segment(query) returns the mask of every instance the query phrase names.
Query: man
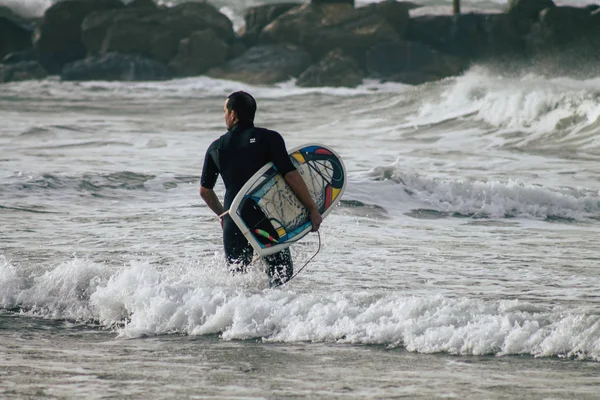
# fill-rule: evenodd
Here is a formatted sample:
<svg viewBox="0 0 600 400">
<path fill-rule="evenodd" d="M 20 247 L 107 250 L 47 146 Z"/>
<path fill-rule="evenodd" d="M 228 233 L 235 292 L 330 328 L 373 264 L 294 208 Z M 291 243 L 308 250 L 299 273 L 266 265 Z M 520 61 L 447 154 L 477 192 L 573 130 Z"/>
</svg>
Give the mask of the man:
<svg viewBox="0 0 600 400">
<path fill-rule="evenodd" d="M 229 264 L 234 264 L 237 271 L 243 271 L 252 260 L 253 249 L 230 216 L 224 214 L 243 185 L 262 167 L 272 161 L 280 173 L 301 202 L 308 209 L 313 231 L 318 231 L 322 218 L 308 190 L 304 181 L 291 162 L 282 136 L 277 132 L 253 126 L 257 107 L 255 99 L 247 92 L 237 91 L 227 97 L 224 107 L 224 118 L 228 132 L 212 143 L 206 151 L 201 179 L 200 195 L 210 209 L 220 217 L 226 258 Z M 289 249 L 277 253 L 264 258 L 269 266 L 268 272 L 271 286 L 277 286 L 290 279 L 293 273 L 293 265 Z M 213 189 L 220 173 L 226 188 L 224 204 L 222 205 Z"/>
</svg>

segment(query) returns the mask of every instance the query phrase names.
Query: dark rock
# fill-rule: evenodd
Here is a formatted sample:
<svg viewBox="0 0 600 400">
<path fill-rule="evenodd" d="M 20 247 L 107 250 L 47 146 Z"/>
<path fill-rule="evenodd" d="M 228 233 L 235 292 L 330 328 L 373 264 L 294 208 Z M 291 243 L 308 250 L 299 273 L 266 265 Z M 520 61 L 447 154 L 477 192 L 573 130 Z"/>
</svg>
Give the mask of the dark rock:
<svg viewBox="0 0 600 400">
<path fill-rule="evenodd" d="M 217 34 L 210 29 L 195 32 L 188 38 L 181 40 L 178 54 L 170 61 L 169 66 L 174 73 L 179 76 L 188 76 L 199 75 L 211 68 L 223 64 L 227 58 L 229 49 L 229 45 L 219 38 Z"/>
<path fill-rule="evenodd" d="M 245 25 L 239 33 L 241 39 L 246 47 L 254 46 L 258 41 L 259 35 L 263 28 L 281 15 L 296 7 L 300 7 L 298 3 L 283 3 L 279 4 L 263 5 L 249 8 L 246 13 L 245 18 Z"/>
<path fill-rule="evenodd" d="M 486 32 L 489 14 L 470 13 L 467 13 L 454 16 L 453 25 L 450 37 L 449 48 L 445 53 L 469 60 L 475 60 L 481 58 L 489 49 Z"/>
<path fill-rule="evenodd" d="M 347 4 L 353 6 L 354 6 L 354 0 L 311 0 L 311 3 L 314 4 Z"/>
<path fill-rule="evenodd" d="M 300 75 L 296 83 L 301 87 L 321 87 L 325 86 L 332 87 L 355 87 L 361 84 L 363 79 L 363 74 L 357 63 L 353 58 L 346 56 L 340 51 L 334 50 L 327 55 L 317 64 L 310 67 Z"/>
<path fill-rule="evenodd" d="M 189 2 L 191 3 L 184 3 L 178 6 L 167 9 L 167 17 L 164 22 L 165 27 L 171 29 L 176 33 L 180 33 L 185 37 L 189 36 L 192 32 L 205 29 L 213 29 L 220 37 L 228 43 L 235 41 L 235 35 L 231 20 L 212 5 L 207 3 Z"/>
<path fill-rule="evenodd" d="M 128 4 L 127 3 L 127 8 L 146 8 L 157 9 L 158 7 L 154 0 L 135 0 Z"/>
<path fill-rule="evenodd" d="M 409 14 L 409 10 L 415 7 L 412 3 L 399 2 L 395 0 L 386 0 L 376 3 L 372 3 L 357 10 L 369 13 L 376 13 L 383 17 L 396 31 L 401 38 L 403 37 L 408 26 Z"/>
<path fill-rule="evenodd" d="M 100 57 L 94 56 L 65 65 L 62 71 L 61 79 L 69 81 L 83 81 L 94 80 L 117 81 L 148 81 L 169 79 L 171 76 L 170 72 L 166 66 L 158 61 L 135 55 L 131 55 L 114 53 L 110 53 Z"/>
<path fill-rule="evenodd" d="M 2 60 L 2 64 L 14 64 L 26 61 L 36 61 L 36 54 L 33 48 L 29 48 L 29 49 L 13 52 L 5 56 Z"/>
<path fill-rule="evenodd" d="M 50 73 L 58 73 L 65 64 L 85 57 L 86 50 L 81 39 L 81 23 L 87 15 L 94 11 L 119 8 L 124 6 L 120 0 L 67 0 L 56 3 L 47 9 L 37 29 L 34 41 L 34 45 L 41 63 Z"/>
<path fill-rule="evenodd" d="M 279 4 L 275 4 L 263 5 L 249 8 L 246 13 L 245 18 L 245 29 L 248 31 L 259 31 L 282 14 L 293 8 L 301 6 L 297 3 L 281 3 Z"/>
<path fill-rule="evenodd" d="M 540 14 L 539 22 L 534 25 L 530 34 L 527 38 L 527 48 L 533 58 L 539 62 L 545 62 L 545 66 L 550 72 L 571 71 L 575 74 L 582 72 L 584 64 L 600 62 L 600 14 L 596 14 L 596 11 L 592 12 L 587 8 L 565 7 L 554 7 L 543 10 Z"/>
<path fill-rule="evenodd" d="M 32 36 L 33 32 L 30 27 L 7 17 L 0 16 L 0 59 L 1 59 L 10 53 L 27 49 L 32 47 Z"/>
<path fill-rule="evenodd" d="M 580 42 L 591 40 L 600 39 L 600 27 L 594 19 L 591 12 L 587 8 L 565 7 L 554 7 L 543 10 L 540 15 L 539 21 L 535 26 L 535 31 L 530 36 L 529 43 L 537 46 L 551 48 L 564 45 L 573 46 Z"/>
<path fill-rule="evenodd" d="M 378 43 L 399 41 L 399 36 L 395 29 L 380 15 L 367 9 L 355 9 L 347 4 L 326 4 L 320 5 L 304 4 L 285 13 L 264 28 L 260 36 L 259 43 L 292 43 L 306 48 L 314 58 L 321 58 L 330 51 L 338 48 L 358 60 L 363 60 L 366 52 L 369 48 Z"/>
<path fill-rule="evenodd" d="M 44 79 L 48 74 L 41 64 L 36 61 L 27 61 L 9 65 L 4 65 L 0 64 L 0 82 L 4 83 L 6 82 L 30 80 L 35 80 Z"/>
<path fill-rule="evenodd" d="M 240 56 L 244 53 L 246 52 L 247 48 L 241 39 L 238 39 L 232 43 L 229 47 L 229 50 L 227 56 L 227 60 L 231 59 L 236 58 Z"/>
<path fill-rule="evenodd" d="M 420 84 L 429 81 L 436 80 L 455 75 L 460 73 L 465 69 L 466 65 L 456 58 L 441 53 L 425 45 L 418 43 L 402 42 L 375 45 L 367 54 L 367 68 L 369 75 L 375 78 L 412 84 Z"/>
<path fill-rule="evenodd" d="M 277 45 L 260 45 L 251 48 L 241 56 L 227 62 L 224 66 L 212 69 L 208 71 L 207 75 L 217 78 L 236 80 L 252 84 L 270 84 L 287 80 L 291 78 L 299 76 L 311 64 L 311 56 L 307 51 L 299 47 L 292 45 L 279 44 Z"/>
<path fill-rule="evenodd" d="M 127 8 L 123 10 L 113 10 L 93 12 L 88 15 L 83 21 L 81 26 L 82 32 L 82 39 L 88 55 L 99 55 L 101 51 L 104 39 L 108 30 L 117 20 L 124 19 L 140 19 L 153 16 L 159 13 L 156 9 L 150 8 Z"/>
<path fill-rule="evenodd" d="M 551 0 L 509 0 L 507 5 L 506 12 L 511 15 L 516 16 L 523 17 L 532 20 L 537 20 L 540 12 L 547 8 L 555 7 L 555 3 Z"/>
<path fill-rule="evenodd" d="M 437 16 L 422 16 L 410 18 L 405 36 L 405 40 L 422 43 L 435 49 L 445 49 L 451 41 L 454 22 L 454 17 L 449 15 Z"/>
<path fill-rule="evenodd" d="M 494 15 L 489 15 L 486 22 L 486 31 L 484 36 L 487 41 L 487 48 L 483 55 L 484 59 L 499 61 L 523 60 L 526 55 L 526 50 L 525 39 L 519 32 L 517 25 L 517 21 L 508 14 L 498 14 Z"/>
<path fill-rule="evenodd" d="M 153 20 L 135 20 L 117 19 L 109 28 L 101 46 L 99 54 L 103 55 L 111 52 L 115 52 L 127 54 L 137 54 L 153 58 L 162 62 L 167 63 L 177 54 L 180 41 L 184 38 L 189 36 L 193 31 L 190 32 L 173 34 L 171 30 L 161 26 L 160 17 Z M 202 29 L 201 25 L 198 29 Z"/>
<path fill-rule="evenodd" d="M 109 52 L 130 53 L 143 55 L 167 63 L 177 54 L 181 40 L 200 30 L 211 29 L 216 32 L 219 37 L 227 43 L 232 43 L 235 38 L 231 21 L 214 7 L 207 3 L 189 2 L 175 7 L 154 9 L 148 8 L 128 9 L 115 13 L 106 13 L 90 15 L 83 24 L 83 39 L 90 54 L 105 54 Z"/>
<path fill-rule="evenodd" d="M 492 58 L 498 55 L 505 56 L 509 55 L 524 54 L 524 39 L 518 32 L 516 19 L 506 14 L 490 14 L 469 13 L 453 16 L 426 16 L 411 18 L 408 25 L 408 29 L 405 35 L 407 41 L 422 43 L 440 52 L 454 56 L 469 61 L 475 61 Z"/>
<path fill-rule="evenodd" d="M 590 12 L 591 13 L 595 11 L 600 9 L 600 5 L 596 4 L 591 4 L 585 7 L 585 8 L 589 10 Z"/>
<path fill-rule="evenodd" d="M 514 21 L 514 30 L 515 28 L 520 35 L 525 35 L 530 31 L 532 24 L 538 20 L 540 12 L 545 9 L 555 7 L 553 0 L 509 0 L 507 5 L 506 12 Z"/>
</svg>

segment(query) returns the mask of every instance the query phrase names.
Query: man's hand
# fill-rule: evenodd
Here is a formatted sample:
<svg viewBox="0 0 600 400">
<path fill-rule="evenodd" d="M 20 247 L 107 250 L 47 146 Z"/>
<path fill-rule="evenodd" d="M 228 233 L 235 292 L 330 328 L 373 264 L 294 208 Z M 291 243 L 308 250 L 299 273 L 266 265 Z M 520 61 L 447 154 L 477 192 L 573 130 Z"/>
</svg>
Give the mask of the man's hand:
<svg viewBox="0 0 600 400">
<path fill-rule="evenodd" d="M 317 232 L 322 222 L 322 217 L 320 213 L 317 208 L 315 208 L 310 210 L 309 215 L 310 220 L 312 225 L 312 232 Z"/>
</svg>

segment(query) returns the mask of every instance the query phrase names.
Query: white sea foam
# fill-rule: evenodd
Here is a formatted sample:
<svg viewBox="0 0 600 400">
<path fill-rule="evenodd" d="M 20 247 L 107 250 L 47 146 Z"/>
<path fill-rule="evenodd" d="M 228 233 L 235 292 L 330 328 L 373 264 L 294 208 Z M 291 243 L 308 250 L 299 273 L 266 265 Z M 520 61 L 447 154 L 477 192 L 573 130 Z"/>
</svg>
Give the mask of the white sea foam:
<svg viewBox="0 0 600 400">
<path fill-rule="evenodd" d="M 452 354 L 473 355 L 495 354 L 499 355 L 524 354 L 600 360 L 600 316 L 582 308 L 574 309 L 540 306 L 516 300 L 487 301 L 467 298 L 450 298 L 439 295 L 407 296 L 397 292 L 343 291 L 332 293 L 301 293 L 291 290 L 248 289 L 244 284 L 256 280 L 256 275 L 231 281 L 231 276 L 214 268 L 183 267 L 178 271 L 160 271 L 143 262 L 131 263 L 108 276 L 100 265 L 81 260 L 66 262 L 30 281 L 28 288 L 7 261 L 2 259 L 0 287 L 13 293 L 8 305 L 24 307 L 26 312 L 47 317 L 99 321 L 106 326 L 121 324 L 117 329 L 120 337 L 136 337 L 177 332 L 195 335 L 218 334 L 225 340 L 256 338 L 271 342 L 297 342 L 302 341 L 362 344 L 381 344 L 393 347 L 401 346 L 411 351 L 426 353 L 444 352 Z M 202 282 L 191 283 L 199 278 L 205 278 Z"/>
<path fill-rule="evenodd" d="M 27 287 L 27 282 L 25 277 L 19 275 L 18 270 L 4 255 L 0 255 L 0 306 L 4 308 L 11 308 L 17 306 L 17 297 L 21 291 Z"/>
<path fill-rule="evenodd" d="M 545 138 L 559 145 L 564 142 L 571 142 L 579 132 L 590 126 L 596 126 L 600 120 L 600 79 L 579 80 L 568 78 L 548 78 L 535 74 L 527 74 L 517 78 L 495 74 L 482 67 L 474 67 L 463 76 L 449 80 L 441 94 L 441 101 L 425 102 L 415 116 L 410 118 L 407 126 L 415 126 L 433 124 L 458 118 L 473 118 L 505 131 L 517 131 L 526 133 L 514 144 L 523 145 Z M 585 143 L 597 144 L 593 136 L 585 133 L 581 139 Z M 562 132 L 566 134 L 556 134 Z"/>
<path fill-rule="evenodd" d="M 79 259 L 74 259 L 63 263 L 54 269 L 47 271 L 41 275 L 33 277 L 31 281 L 31 286 L 21 291 L 16 297 L 17 306 L 27 308 L 30 312 L 52 318 L 65 318 L 79 320 L 89 319 L 93 315 L 90 308 L 89 299 L 90 294 L 94 292 L 105 276 L 106 272 L 102 265 Z"/>
<path fill-rule="evenodd" d="M 351 189 L 347 196 L 368 202 L 369 194 L 376 190 L 379 194 L 377 204 L 389 209 L 397 209 L 399 205 L 411 202 L 410 206 L 415 206 L 414 201 L 421 202 L 421 206 L 444 212 L 458 213 L 464 215 L 496 218 L 513 217 L 541 219 L 548 218 L 561 218 L 579 220 L 600 215 L 600 193 L 588 189 L 568 188 L 548 188 L 537 185 L 527 184 L 513 180 L 503 181 L 476 181 L 464 179 L 446 179 L 424 176 L 411 172 L 406 172 L 400 161 L 392 165 L 373 168 L 367 175 L 377 180 L 389 180 L 398 184 L 390 186 L 384 182 L 362 183 L 355 194 Z"/>
</svg>

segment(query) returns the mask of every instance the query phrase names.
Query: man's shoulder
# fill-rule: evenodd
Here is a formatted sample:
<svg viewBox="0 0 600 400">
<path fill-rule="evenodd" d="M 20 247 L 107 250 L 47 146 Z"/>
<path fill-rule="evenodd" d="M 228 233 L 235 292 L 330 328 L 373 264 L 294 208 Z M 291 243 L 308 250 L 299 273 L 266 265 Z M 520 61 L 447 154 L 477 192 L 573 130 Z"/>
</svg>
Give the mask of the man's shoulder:
<svg viewBox="0 0 600 400">
<path fill-rule="evenodd" d="M 221 141 L 227 134 L 227 133 L 222 135 L 213 141 L 209 146 L 207 150 L 207 152 L 209 152 L 218 148 Z"/>
<path fill-rule="evenodd" d="M 261 127 L 254 127 L 254 128 L 256 132 L 271 133 L 280 134 L 277 131 Z"/>
<path fill-rule="evenodd" d="M 256 136 L 261 135 L 265 137 L 263 138 L 270 139 L 276 137 L 282 137 L 280 133 L 274 130 L 272 130 L 260 127 L 256 127 L 254 128 Z"/>
</svg>

